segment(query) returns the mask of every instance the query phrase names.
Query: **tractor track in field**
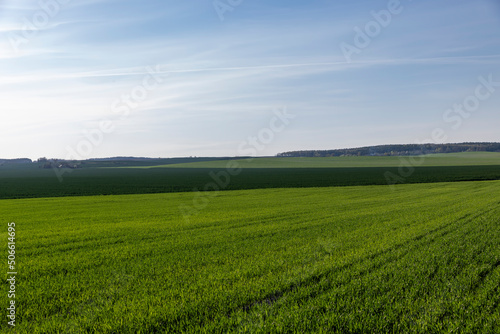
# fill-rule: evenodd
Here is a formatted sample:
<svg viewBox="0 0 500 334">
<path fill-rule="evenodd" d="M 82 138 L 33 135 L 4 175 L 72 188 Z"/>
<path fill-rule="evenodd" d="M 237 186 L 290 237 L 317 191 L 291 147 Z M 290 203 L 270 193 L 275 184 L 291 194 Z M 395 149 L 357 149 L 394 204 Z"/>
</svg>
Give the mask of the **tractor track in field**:
<svg viewBox="0 0 500 334">
<path fill-rule="evenodd" d="M 463 228 L 467 225 L 458 225 L 462 221 L 472 222 L 477 217 L 494 210 L 493 208 L 474 215 L 469 213 L 464 215 L 455 221 L 445 224 L 413 237 L 406 241 L 395 245 L 387 249 L 372 254 L 336 268 L 314 275 L 300 282 L 292 284 L 285 288 L 274 292 L 260 299 L 244 305 L 239 308 L 245 312 L 249 312 L 253 307 L 266 304 L 270 306 L 274 304 L 287 294 L 295 292 L 302 288 L 313 288 L 325 280 L 326 285 L 300 298 L 300 300 L 306 300 L 317 297 L 329 291 L 333 285 L 338 286 L 348 283 L 349 279 L 356 277 L 361 277 L 400 260 L 411 252 L 437 241 L 444 236 L 457 231 L 453 226 L 456 225 Z M 345 272 L 357 266 L 362 270 L 352 272 L 347 278 L 344 278 L 342 282 L 329 280 L 335 273 Z M 368 267 L 364 267 L 364 263 L 371 263 L 377 261 Z M 397 251 L 401 254 L 391 255 L 390 254 Z M 496 264 L 495 268 L 500 264 Z M 389 255 L 387 258 L 383 257 Z"/>
</svg>

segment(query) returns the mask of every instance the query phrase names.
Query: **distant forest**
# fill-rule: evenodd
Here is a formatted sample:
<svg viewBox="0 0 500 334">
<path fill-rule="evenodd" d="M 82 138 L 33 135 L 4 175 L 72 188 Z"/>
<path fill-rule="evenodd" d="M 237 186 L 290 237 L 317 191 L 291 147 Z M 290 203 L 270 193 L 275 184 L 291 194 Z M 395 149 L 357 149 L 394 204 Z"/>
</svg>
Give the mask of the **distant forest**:
<svg viewBox="0 0 500 334">
<path fill-rule="evenodd" d="M 13 164 L 17 164 L 32 163 L 32 160 L 27 158 L 21 158 L 17 159 L 0 159 L 0 165 L 7 164 L 5 163 Z"/>
<path fill-rule="evenodd" d="M 453 144 L 408 144 L 372 146 L 357 148 L 326 150 L 314 150 L 294 151 L 279 153 L 277 157 L 328 157 L 351 156 L 404 156 L 428 154 L 447 153 L 474 152 L 480 151 L 491 152 L 500 152 L 500 143 L 455 143 Z"/>
</svg>

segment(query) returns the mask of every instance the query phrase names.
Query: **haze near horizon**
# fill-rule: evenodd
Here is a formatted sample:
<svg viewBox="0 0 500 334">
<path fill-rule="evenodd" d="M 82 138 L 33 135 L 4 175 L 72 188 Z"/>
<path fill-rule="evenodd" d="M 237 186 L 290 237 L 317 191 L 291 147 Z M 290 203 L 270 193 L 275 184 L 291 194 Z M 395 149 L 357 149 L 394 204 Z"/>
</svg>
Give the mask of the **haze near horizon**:
<svg viewBox="0 0 500 334">
<path fill-rule="evenodd" d="M 27 1 L 0 1 L 0 75 L 1 103 L 4 119 L 0 126 L 0 158 L 93 158 L 117 156 L 165 157 L 199 156 L 273 155 L 284 151 L 332 149 L 390 144 L 481 142 L 498 142 L 500 91 L 500 4 L 494 0 L 464 1 L 358 1 L 351 3 L 316 1 L 192 1 L 185 3 L 170 1 L 63 0 Z"/>
</svg>

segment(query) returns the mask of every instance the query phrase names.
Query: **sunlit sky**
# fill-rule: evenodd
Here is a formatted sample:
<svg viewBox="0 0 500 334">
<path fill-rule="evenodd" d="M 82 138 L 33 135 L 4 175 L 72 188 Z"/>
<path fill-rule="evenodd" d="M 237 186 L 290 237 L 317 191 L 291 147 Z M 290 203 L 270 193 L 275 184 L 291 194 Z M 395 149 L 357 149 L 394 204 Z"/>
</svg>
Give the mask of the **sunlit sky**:
<svg viewBox="0 0 500 334">
<path fill-rule="evenodd" d="M 385 144 L 427 142 L 500 141 L 500 3 L 496 0 L 396 0 L 384 1 L 268 0 L 220 1 L 204 0 L 176 1 L 80 0 L 0 1 L 0 158 L 29 157 L 65 158 L 73 151 L 80 149 L 82 158 L 117 156 L 173 157 L 180 156 L 242 156 L 239 146 L 268 128 L 276 110 L 285 110 L 295 116 L 285 128 L 261 145 L 258 155 L 272 155 L 284 151 L 308 149 L 328 149 Z M 499 83 L 479 88 L 481 100 L 474 98 L 481 78 Z M 446 112 L 455 105 L 469 103 L 470 112 Z M 431 136 L 436 127 L 442 129 L 440 140 Z M 104 120 L 110 129 L 104 133 L 100 127 Z M 92 142 L 84 133 L 93 133 Z M 381 13 L 377 22 L 373 13 Z M 159 72 L 153 78 L 149 71 Z"/>
</svg>

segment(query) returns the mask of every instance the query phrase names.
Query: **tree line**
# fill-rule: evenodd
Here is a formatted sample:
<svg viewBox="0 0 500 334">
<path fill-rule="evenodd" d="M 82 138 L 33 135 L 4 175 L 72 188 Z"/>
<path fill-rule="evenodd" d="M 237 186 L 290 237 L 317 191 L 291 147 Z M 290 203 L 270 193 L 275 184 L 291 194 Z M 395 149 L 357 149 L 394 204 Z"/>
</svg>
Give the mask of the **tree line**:
<svg viewBox="0 0 500 334">
<path fill-rule="evenodd" d="M 484 142 L 482 143 L 463 143 L 441 144 L 409 144 L 387 145 L 371 146 L 356 148 L 325 150 L 313 150 L 291 151 L 277 154 L 278 157 L 328 157 L 351 156 L 406 156 L 427 154 L 448 153 L 475 152 L 483 151 L 484 152 L 500 152 L 500 143 L 492 143 Z"/>
</svg>

